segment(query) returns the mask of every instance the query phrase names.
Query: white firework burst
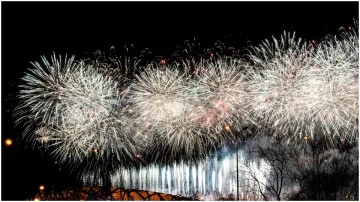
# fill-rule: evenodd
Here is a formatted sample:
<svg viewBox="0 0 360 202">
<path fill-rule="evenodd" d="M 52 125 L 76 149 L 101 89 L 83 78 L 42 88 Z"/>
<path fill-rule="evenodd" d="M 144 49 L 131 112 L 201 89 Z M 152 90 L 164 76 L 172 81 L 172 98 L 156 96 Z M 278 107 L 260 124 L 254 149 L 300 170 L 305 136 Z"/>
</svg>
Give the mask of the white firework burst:
<svg viewBox="0 0 360 202">
<path fill-rule="evenodd" d="M 47 125 L 57 125 L 57 115 L 60 102 L 59 97 L 61 94 L 61 89 L 68 78 L 70 71 L 75 66 L 74 57 L 67 58 L 66 55 L 64 60 L 61 59 L 61 55 L 58 60 L 54 54 L 51 58 L 51 63 L 43 56 L 41 57 L 44 67 L 37 62 L 31 63 L 35 68 L 28 71 L 22 79 L 23 83 L 19 86 L 20 88 L 19 96 L 20 102 L 18 106 L 15 110 L 14 115 L 17 119 L 16 124 L 22 123 L 24 128 L 24 135 L 28 135 L 29 141 L 36 143 L 36 136 L 32 131 L 40 125 L 45 127 L 42 130 L 40 126 L 38 133 L 43 133 Z M 47 128 L 46 131 L 50 131 Z"/>
<path fill-rule="evenodd" d="M 185 94 L 186 88 L 183 76 L 179 71 L 168 68 L 164 68 L 149 66 L 147 70 L 142 71 L 139 76 L 136 76 L 136 80 L 131 84 L 130 101 L 133 106 L 132 106 L 131 110 L 137 114 L 137 122 L 140 128 L 158 128 L 167 127 L 169 122 L 178 122 L 179 117 L 182 117 L 184 113 L 186 99 Z"/>
<path fill-rule="evenodd" d="M 225 125 L 230 124 L 233 129 L 238 129 L 247 124 L 250 120 L 248 116 L 248 104 L 249 99 L 247 89 L 246 90 L 247 84 L 244 72 L 246 65 L 243 61 L 237 60 L 226 61 L 221 59 L 214 62 L 203 62 L 199 65 L 202 66 L 195 79 L 190 87 L 194 93 L 193 100 L 196 104 L 204 108 L 205 112 L 201 114 L 200 120 L 204 126 L 202 127 L 210 127 L 218 133 L 224 130 Z"/>
<path fill-rule="evenodd" d="M 359 111 L 358 105 L 359 67 L 359 41 L 357 33 L 354 31 L 344 33 L 338 38 L 334 37 L 321 43 L 312 54 L 311 58 L 313 61 L 313 72 L 315 71 L 317 76 L 322 78 L 322 82 L 320 88 L 321 96 L 318 96 L 317 109 L 317 115 L 311 120 L 319 124 L 320 129 L 317 133 L 325 135 L 329 138 L 347 138 L 352 141 L 357 138 L 358 130 L 358 124 L 357 120 Z"/>
<path fill-rule="evenodd" d="M 54 148 L 52 153 L 59 162 L 63 164 L 78 164 L 91 157 L 95 147 L 98 152 L 98 158 L 102 158 L 107 155 L 114 154 L 119 158 L 127 158 L 133 159 L 139 148 L 135 144 L 136 136 L 131 135 L 127 126 L 125 110 L 126 108 L 126 103 L 118 92 L 120 84 L 111 77 L 98 73 L 96 69 L 91 66 L 85 65 L 81 62 L 75 65 L 69 65 L 63 70 L 60 65 L 56 66 L 59 70 L 51 77 L 46 77 L 47 75 L 40 79 L 27 80 L 28 91 L 21 91 L 21 97 L 24 103 L 37 103 L 36 105 L 47 107 L 46 110 L 38 107 L 28 111 L 27 118 L 33 117 L 33 114 L 41 113 L 41 111 L 48 111 L 53 113 L 43 115 L 41 122 L 34 120 L 33 126 L 37 124 L 36 134 L 41 136 L 37 140 Z M 36 84 L 49 83 L 53 83 L 56 94 L 50 98 L 56 101 L 51 105 L 46 103 L 49 99 L 38 99 L 43 97 L 38 95 L 35 100 L 31 94 L 32 92 L 40 93 L 45 90 L 38 90 Z M 33 72 L 42 72 L 44 71 L 39 64 Z M 52 82 L 53 77 L 58 78 L 62 78 L 61 82 Z M 54 64 L 61 64 L 53 57 Z M 47 122 L 43 121 L 45 115 L 47 118 Z"/>
<path fill-rule="evenodd" d="M 255 48 L 253 52 L 250 54 L 250 58 L 255 65 L 248 73 L 249 78 L 249 90 L 252 97 L 251 106 L 249 109 L 253 117 L 256 117 L 259 123 L 265 131 L 259 131 L 261 134 L 270 128 L 274 129 L 275 135 L 292 136 L 300 134 L 300 138 L 303 134 L 303 129 L 307 127 L 307 119 L 316 101 L 317 91 L 316 85 L 319 85 L 318 78 L 308 72 L 311 67 L 309 55 L 310 47 L 300 39 L 296 39 L 294 33 L 292 37 L 289 33 L 284 33 L 281 38 L 280 44 L 277 39 L 273 38 L 273 44 L 266 40 L 259 48 Z"/>
<path fill-rule="evenodd" d="M 358 54 L 355 54 L 356 40 L 350 39 L 351 43 L 339 43 L 336 38 L 315 48 L 308 46 L 300 40 L 296 41 L 294 36 L 283 34 L 280 45 L 275 38 L 273 44 L 266 42 L 252 53 L 250 57 L 256 66 L 250 71 L 250 90 L 253 97 L 251 110 L 255 116 L 259 117 L 258 121 L 267 128 L 271 128 L 276 135 L 283 135 L 285 139 L 298 138 L 302 138 L 309 135 L 312 139 L 316 136 L 325 137 L 331 140 L 335 137 L 344 136 L 345 130 L 352 137 L 357 129 L 355 121 L 358 113 L 357 102 L 357 91 L 354 83 L 358 84 L 358 78 L 355 68 Z M 353 43 L 352 47 L 343 47 L 348 45 Z"/>
</svg>

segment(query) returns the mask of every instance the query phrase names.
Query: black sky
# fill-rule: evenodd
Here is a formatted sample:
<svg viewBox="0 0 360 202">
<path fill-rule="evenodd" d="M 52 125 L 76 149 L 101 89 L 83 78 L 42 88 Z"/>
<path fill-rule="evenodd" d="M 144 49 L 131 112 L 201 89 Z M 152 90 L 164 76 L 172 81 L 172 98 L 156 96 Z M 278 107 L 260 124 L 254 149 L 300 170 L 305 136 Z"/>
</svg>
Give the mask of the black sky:
<svg viewBox="0 0 360 202">
<path fill-rule="evenodd" d="M 335 33 L 340 26 L 352 26 L 353 18 L 358 19 L 358 2 L 228 2 L 224 3 L 214 2 L 108 2 L 104 3 L 94 2 L 2 2 L 2 40 L 2 66 L 1 70 L 2 112 L 2 144 L 7 137 L 17 138 L 19 134 L 14 128 L 12 116 L 12 107 L 15 103 L 13 97 L 16 93 L 16 87 L 25 70 L 31 66 L 30 61 L 40 61 L 40 55 L 50 56 L 54 51 L 58 54 L 73 54 L 80 55 L 100 49 L 108 51 L 111 45 L 118 47 L 133 44 L 140 49 L 148 47 L 156 55 L 166 56 L 174 52 L 177 45 L 183 44 L 184 40 L 196 38 L 205 47 L 210 47 L 218 40 L 227 35 L 242 36 L 252 40 L 255 45 L 265 38 L 269 38 L 273 35 L 278 36 L 284 31 L 295 31 L 297 35 L 309 40 L 322 38 L 327 33 Z M 58 166 L 39 153 L 24 148 L 23 142 L 18 139 L 12 148 L 2 147 L 2 183 L 2 200 L 16 199 L 21 200 L 26 199 L 28 192 L 35 191 L 39 184 L 66 186 L 72 184 L 72 177 L 62 173 L 58 173 Z"/>
</svg>

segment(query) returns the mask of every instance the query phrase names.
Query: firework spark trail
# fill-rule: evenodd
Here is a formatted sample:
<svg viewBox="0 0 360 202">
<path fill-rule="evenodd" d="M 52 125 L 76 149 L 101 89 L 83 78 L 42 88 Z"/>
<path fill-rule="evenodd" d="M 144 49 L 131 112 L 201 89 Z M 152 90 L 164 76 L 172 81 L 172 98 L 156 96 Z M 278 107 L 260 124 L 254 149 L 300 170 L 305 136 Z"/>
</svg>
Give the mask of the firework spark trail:
<svg viewBox="0 0 360 202">
<path fill-rule="evenodd" d="M 163 127 L 165 130 L 159 130 L 156 137 L 161 140 L 153 149 L 159 153 L 163 154 L 162 158 L 172 159 L 179 158 L 189 159 L 199 157 L 205 157 L 209 150 L 216 149 L 216 144 L 223 143 L 224 139 L 223 134 L 216 134 L 211 128 L 205 129 L 200 121 L 199 123 L 199 114 L 203 114 L 205 112 L 199 107 L 193 106 L 186 109 L 184 114 L 180 119 L 179 117 L 179 122 L 172 121 L 167 124 L 167 127 Z"/>
</svg>

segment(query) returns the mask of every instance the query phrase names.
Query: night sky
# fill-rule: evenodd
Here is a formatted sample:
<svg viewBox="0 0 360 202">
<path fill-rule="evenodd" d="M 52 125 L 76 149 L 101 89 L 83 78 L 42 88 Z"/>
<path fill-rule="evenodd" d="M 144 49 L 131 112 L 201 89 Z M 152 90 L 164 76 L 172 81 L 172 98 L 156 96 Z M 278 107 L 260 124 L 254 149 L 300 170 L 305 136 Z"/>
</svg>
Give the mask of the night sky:
<svg viewBox="0 0 360 202">
<path fill-rule="evenodd" d="M 358 2 L 229 2 L 225 3 L 209 2 L 111 2 L 104 3 L 92 2 L 58 2 L 54 3 L 30 2 L 2 2 L 2 66 L 1 70 L 2 120 L 1 127 L 2 136 L 1 161 L 2 165 L 1 182 L 1 200 L 25 200 L 29 195 L 37 190 L 39 185 L 44 185 L 49 188 L 76 186 L 74 176 L 70 176 L 68 170 L 63 169 L 59 173 L 59 166 L 52 161 L 50 157 L 26 146 L 25 141 L 20 138 L 21 128 L 14 128 L 12 114 L 16 101 L 17 86 L 26 69 L 32 67 L 29 61 L 40 61 L 40 55 L 50 56 L 54 52 L 58 54 L 74 54 L 79 57 L 88 52 L 99 50 L 108 51 L 112 45 L 120 49 L 125 45 L 133 44 L 139 52 L 147 47 L 156 55 L 168 57 L 176 50 L 176 46 L 183 44 L 185 39 L 191 40 L 195 37 L 201 44 L 202 48 L 211 48 L 216 41 L 230 35 L 235 39 L 251 40 L 254 46 L 258 44 L 264 39 L 269 38 L 273 35 L 279 37 L 284 30 L 297 33 L 297 36 L 310 40 L 318 40 L 328 33 L 336 33 L 340 26 L 348 27 L 353 25 L 353 18 L 358 19 Z M 4 140 L 10 137 L 15 141 L 12 147 L 4 147 Z"/>
</svg>

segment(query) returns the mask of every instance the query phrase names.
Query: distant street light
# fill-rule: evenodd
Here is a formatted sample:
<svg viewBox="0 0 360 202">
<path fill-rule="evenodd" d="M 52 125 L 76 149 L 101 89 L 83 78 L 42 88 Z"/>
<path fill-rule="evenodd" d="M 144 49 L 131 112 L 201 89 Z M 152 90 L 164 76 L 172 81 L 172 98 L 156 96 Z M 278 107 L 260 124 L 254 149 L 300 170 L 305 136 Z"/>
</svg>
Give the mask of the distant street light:
<svg viewBox="0 0 360 202">
<path fill-rule="evenodd" d="M 12 143 L 12 139 L 9 138 L 5 140 L 5 144 L 8 146 L 11 146 L 13 142 Z"/>
<path fill-rule="evenodd" d="M 43 191 L 45 188 L 42 184 L 39 188 L 39 190 Z"/>
</svg>

